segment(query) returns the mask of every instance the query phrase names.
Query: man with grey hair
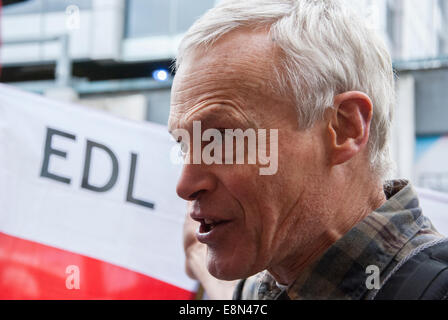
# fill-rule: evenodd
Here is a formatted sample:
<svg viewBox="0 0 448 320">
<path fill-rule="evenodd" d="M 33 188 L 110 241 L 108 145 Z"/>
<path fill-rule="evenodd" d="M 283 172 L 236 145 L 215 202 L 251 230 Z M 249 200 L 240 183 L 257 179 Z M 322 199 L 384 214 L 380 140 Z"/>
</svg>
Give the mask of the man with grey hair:
<svg viewBox="0 0 448 320">
<path fill-rule="evenodd" d="M 264 164 L 209 164 L 188 162 L 184 166 L 177 188 L 178 195 L 189 202 L 184 239 L 187 272 L 192 277 L 201 281 L 212 297 L 229 297 L 233 286 L 224 282 L 241 278 L 233 297 L 246 299 L 372 299 L 396 267 L 423 245 L 436 242 L 443 238 L 421 212 L 415 191 L 409 182 L 402 180 L 385 182 L 385 177 L 390 168 L 388 141 L 394 101 L 394 75 L 390 56 L 381 40 L 358 17 L 336 0 L 224 0 L 194 23 L 182 40 L 176 62 L 176 75 L 173 83 L 169 125 L 170 133 L 180 129 L 193 132 L 194 123 L 201 123 L 202 129 L 278 130 L 278 170 L 273 175 L 260 175 L 258 169 Z M 186 147 L 185 158 L 190 159 L 195 148 L 192 141 L 179 141 Z"/>
</svg>

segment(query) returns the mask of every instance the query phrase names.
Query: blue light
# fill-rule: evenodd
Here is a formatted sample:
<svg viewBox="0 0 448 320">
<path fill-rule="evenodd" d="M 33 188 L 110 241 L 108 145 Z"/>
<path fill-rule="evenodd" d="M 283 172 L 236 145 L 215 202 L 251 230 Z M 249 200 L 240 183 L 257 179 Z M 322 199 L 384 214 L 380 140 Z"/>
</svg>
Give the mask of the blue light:
<svg viewBox="0 0 448 320">
<path fill-rule="evenodd" d="M 154 71 L 153 70 L 152 76 L 154 79 L 154 80 L 162 82 L 168 80 L 169 76 L 169 72 L 165 69 L 158 69 Z"/>
</svg>

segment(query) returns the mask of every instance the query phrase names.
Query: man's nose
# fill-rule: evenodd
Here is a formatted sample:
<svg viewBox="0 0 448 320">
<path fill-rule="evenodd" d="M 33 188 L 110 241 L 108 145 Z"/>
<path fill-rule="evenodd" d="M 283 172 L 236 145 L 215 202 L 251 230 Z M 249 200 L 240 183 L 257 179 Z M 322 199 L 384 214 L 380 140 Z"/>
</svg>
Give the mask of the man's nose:
<svg viewBox="0 0 448 320">
<path fill-rule="evenodd" d="M 216 186 L 216 177 L 205 169 L 203 165 L 193 164 L 184 164 L 180 178 L 177 185 L 176 191 L 179 196 L 180 197 L 188 201 L 196 200 L 200 195 L 207 192 L 211 192 Z"/>
</svg>

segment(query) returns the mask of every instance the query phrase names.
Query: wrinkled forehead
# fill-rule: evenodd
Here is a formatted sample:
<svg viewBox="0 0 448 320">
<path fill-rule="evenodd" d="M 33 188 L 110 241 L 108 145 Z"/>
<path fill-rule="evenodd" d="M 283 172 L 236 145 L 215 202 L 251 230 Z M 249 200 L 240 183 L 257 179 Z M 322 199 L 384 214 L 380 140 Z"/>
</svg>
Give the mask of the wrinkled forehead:
<svg viewBox="0 0 448 320">
<path fill-rule="evenodd" d="M 274 63 L 276 63 L 276 47 L 266 31 L 260 31 L 238 30 L 224 36 L 207 49 L 199 48 L 190 52 L 184 57 L 174 80 L 172 91 L 172 107 L 194 103 L 194 99 L 215 94 L 221 95 L 236 96 L 242 99 L 248 99 L 256 95 L 265 94 L 272 90 L 274 70 Z"/>
</svg>

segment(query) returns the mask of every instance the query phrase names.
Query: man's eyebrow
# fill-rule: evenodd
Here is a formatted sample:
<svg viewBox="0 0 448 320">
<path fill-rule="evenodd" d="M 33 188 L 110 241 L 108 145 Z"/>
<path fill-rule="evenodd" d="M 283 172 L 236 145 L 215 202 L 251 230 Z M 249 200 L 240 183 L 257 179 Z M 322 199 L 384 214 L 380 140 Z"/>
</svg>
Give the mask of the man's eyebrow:
<svg viewBox="0 0 448 320">
<path fill-rule="evenodd" d="M 236 122 L 240 124 L 250 124 L 251 122 L 245 114 L 239 114 L 241 113 L 236 114 L 228 111 L 230 110 L 223 106 L 216 106 L 211 110 L 205 110 L 197 113 L 188 117 L 187 118 L 188 122 L 192 121 L 211 122 L 225 121 L 232 122 Z"/>
<path fill-rule="evenodd" d="M 218 110 L 214 110 L 212 111 L 207 111 L 197 114 L 198 120 L 203 121 L 209 121 L 222 120 L 223 117 L 228 116 L 228 115 L 229 114 L 224 111 Z M 194 115 L 193 117 L 193 121 L 197 121 L 194 119 Z"/>
</svg>

